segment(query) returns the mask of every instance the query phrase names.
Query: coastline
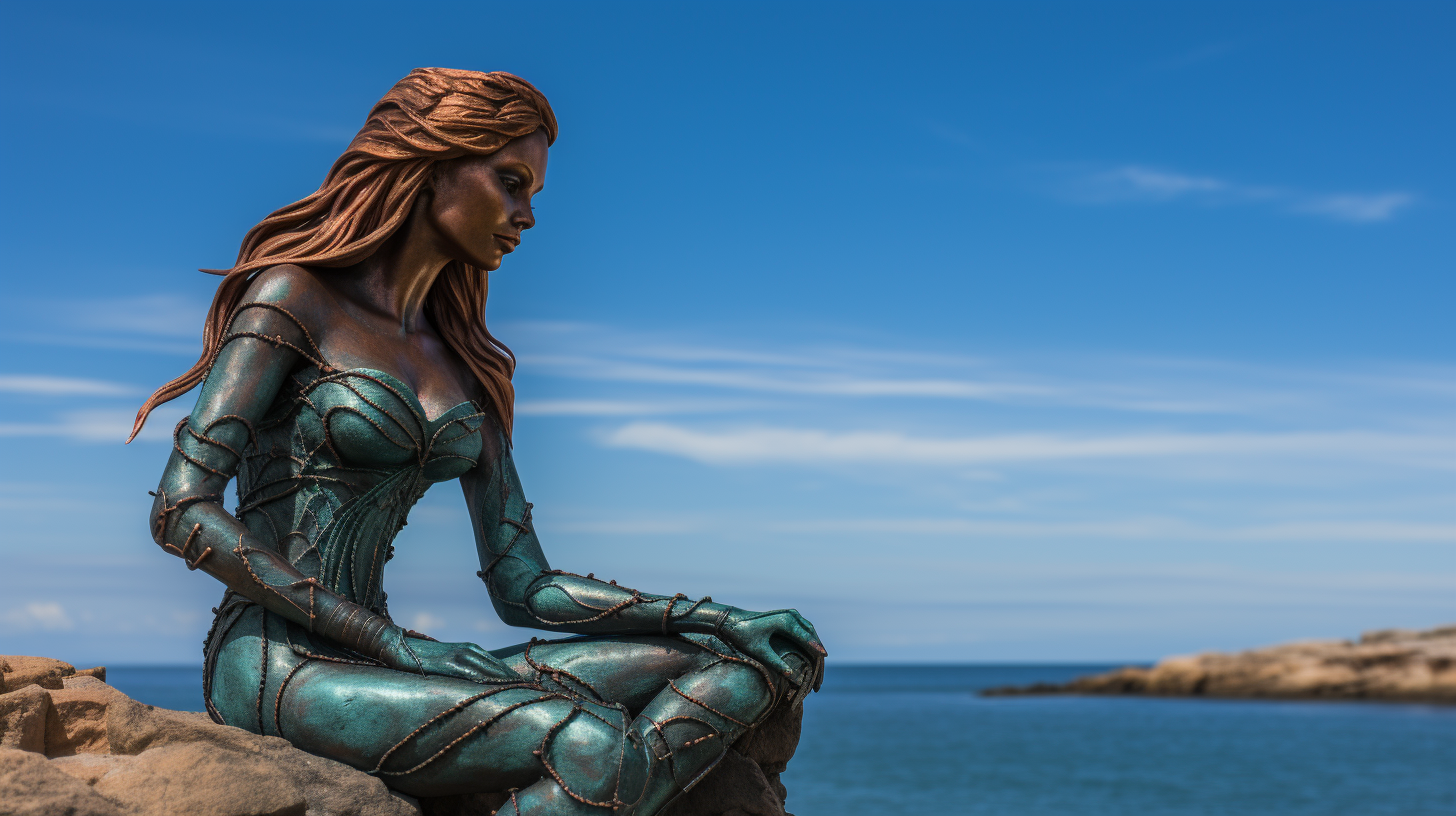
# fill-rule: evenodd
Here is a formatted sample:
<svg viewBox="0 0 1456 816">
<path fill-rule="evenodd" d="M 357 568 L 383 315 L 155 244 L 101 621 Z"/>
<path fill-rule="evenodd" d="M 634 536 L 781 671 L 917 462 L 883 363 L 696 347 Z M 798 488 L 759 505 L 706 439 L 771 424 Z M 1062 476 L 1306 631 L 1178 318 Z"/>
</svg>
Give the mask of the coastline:
<svg viewBox="0 0 1456 816">
<path fill-rule="evenodd" d="M 1236 653 L 1211 652 L 1167 657 L 1150 667 L 1129 666 L 1060 683 L 994 687 L 980 692 L 984 696 L 1062 695 L 1131 695 L 1241 699 L 1322 700 L 1355 700 L 1456 705 L 1456 624 L 1423 631 L 1395 629 L 1366 632 L 1357 640 L 1310 640 L 1269 646 Z"/>
</svg>

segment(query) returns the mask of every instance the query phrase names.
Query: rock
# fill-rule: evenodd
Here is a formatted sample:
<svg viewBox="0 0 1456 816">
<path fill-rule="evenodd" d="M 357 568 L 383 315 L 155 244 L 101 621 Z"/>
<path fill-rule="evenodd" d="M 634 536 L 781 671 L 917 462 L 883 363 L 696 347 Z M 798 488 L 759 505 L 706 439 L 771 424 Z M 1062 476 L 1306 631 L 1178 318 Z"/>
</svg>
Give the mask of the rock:
<svg viewBox="0 0 1456 816">
<path fill-rule="evenodd" d="M 785 816 L 784 803 L 760 766 L 736 751 L 730 749 L 715 768 L 694 787 L 662 812 L 662 816 Z"/>
<path fill-rule="evenodd" d="M 76 668 L 68 663 L 50 658 L 27 656 L 7 656 L 0 660 L 0 676 L 3 676 L 3 686 L 0 691 L 14 690 L 33 684 L 49 689 L 62 689 L 62 678 L 76 674 Z"/>
<path fill-rule="evenodd" d="M 114 702 L 107 710 L 106 725 L 110 752 L 118 754 L 135 755 L 152 748 L 181 743 L 208 743 L 220 748 L 247 753 L 262 751 L 266 740 L 276 740 L 287 745 L 281 738 L 260 736 L 236 727 L 215 724 L 206 715 L 157 708 L 125 698 Z"/>
<path fill-rule="evenodd" d="M 391 790 L 377 777 L 371 776 L 341 763 L 299 750 L 280 738 L 263 737 L 267 742 L 262 760 L 288 769 L 293 778 L 306 792 L 309 815 L 348 816 L 417 816 L 420 812 L 416 799 Z"/>
<path fill-rule="evenodd" d="M 714 769 L 695 786 L 666 809 L 661 816 L 787 816 L 785 805 L 787 793 L 779 778 L 796 750 L 802 723 L 802 708 L 781 708 L 773 712 L 757 728 L 740 738 Z"/>
<path fill-rule="evenodd" d="M 110 773 L 105 781 L 128 785 L 113 792 L 122 800 L 130 790 L 146 791 L 148 776 L 182 778 L 198 790 L 214 792 L 231 804 L 233 794 L 257 786 L 273 786 L 279 794 L 266 801 L 243 799 L 243 810 L 219 811 L 178 797 L 177 804 L 156 812 L 197 813 L 291 813 L 298 801 L 307 807 L 299 812 L 345 816 L 413 816 L 420 813 L 413 799 L 389 790 L 381 780 L 338 762 L 301 751 L 282 738 L 259 735 L 237 728 L 215 724 L 203 714 L 159 709 L 125 698 L 110 705 L 105 722 L 112 753 L 136 757 L 135 769 Z M 253 780 L 236 791 L 217 788 L 227 768 L 234 768 L 241 777 Z M 202 756 L 220 758 L 224 764 L 214 772 L 196 760 Z"/>
<path fill-rule="evenodd" d="M 128 757 L 106 754 L 92 754 L 83 753 L 55 758 L 49 763 L 73 777 L 93 786 L 104 776 L 114 770 L 127 764 L 132 760 Z"/>
<path fill-rule="evenodd" d="M 261 755 L 218 749 L 206 743 L 164 745 L 133 757 L 101 776 L 94 786 L 95 791 L 131 810 L 140 812 L 190 814 L 196 816 L 304 816 L 309 808 L 308 798 L 287 767 L 273 762 Z"/>
<path fill-rule="evenodd" d="M 765 773 L 776 775 L 786 770 L 787 764 L 794 754 L 800 737 L 802 724 L 802 707 L 789 708 L 782 706 L 770 714 L 762 724 L 739 740 L 733 748 L 761 767 Z"/>
<path fill-rule="evenodd" d="M 492 814 L 510 799 L 508 793 L 473 793 L 438 797 L 428 797 L 420 799 L 420 805 L 423 816 L 476 816 L 476 814 Z"/>
<path fill-rule="evenodd" d="M 65 756 L 80 753 L 105 753 L 109 750 L 108 731 L 106 721 L 108 709 L 112 704 L 130 700 L 114 688 L 91 676 L 63 677 L 63 687 L 49 691 L 50 705 L 46 721 L 44 753 L 49 757 Z"/>
<path fill-rule="evenodd" d="M 1386 630 L 1364 634 L 1359 641 L 1303 641 L 1233 654 L 1211 653 L 1166 658 L 1151 668 L 1127 667 L 1060 685 L 1040 684 L 1028 687 L 991 689 L 982 693 L 989 695 L 1024 694 L 1140 694 L 1164 696 L 1202 696 L 1232 698 L 1352 699 L 1456 704 L 1456 625 L 1426 631 Z"/>
<path fill-rule="evenodd" d="M 105 681 L 106 667 L 96 667 L 79 671 L 69 663 L 49 658 L 29 656 L 2 656 L 0 660 L 0 693 L 16 690 L 33 684 L 48 689 L 59 689 L 63 687 L 63 679 L 72 676 L 90 676 Z"/>
<path fill-rule="evenodd" d="M 36 752 L 0 747 L 0 801 L 6 816 L 123 816 L 124 812 L 118 805 L 95 791 L 85 782 L 74 778 Z"/>
<path fill-rule="evenodd" d="M 338 762 L 298 750 L 285 740 L 213 723 L 205 714 L 166 710 L 139 703 L 104 682 L 104 668 L 78 672 L 69 664 L 44 658 L 0 657 L 8 692 L 0 694 L 0 814 L 135 816 L 184 813 L 211 816 L 456 816 L 491 813 L 506 799 L 503 794 L 478 794 L 420 800 L 389 790 L 381 780 Z M 669 816 L 784 816 L 784 789 L 777 779 L 796 749 L 802 712 L 780 710 L 747 736 L 692 790 L 666 811 Z"/>
<path fill-rule="evenodd" d="M 340 763 L 297 750 L 288 741 L 213 723 L 205 714 L 160 709 L 134 701 L 102 681 L 104 669 L 77 672 L 67 664 L 43 658 L 3 658 L 7 687 L 15 689 L 0 696 L 0 798 L 3 814 L 207 814 L 211 816 L 308 816 L 418 816 L 420 811 L 414 799 L 389 790 L 381 780 Z"/>
<path fill-rule="evenodd" d="M 46 722 L 51 703 L 49 695 L 39 686 L 31 685 L 0 695 L 0 746 L 38 753 L 43 753 L 45 746 Z"/>
</svg>

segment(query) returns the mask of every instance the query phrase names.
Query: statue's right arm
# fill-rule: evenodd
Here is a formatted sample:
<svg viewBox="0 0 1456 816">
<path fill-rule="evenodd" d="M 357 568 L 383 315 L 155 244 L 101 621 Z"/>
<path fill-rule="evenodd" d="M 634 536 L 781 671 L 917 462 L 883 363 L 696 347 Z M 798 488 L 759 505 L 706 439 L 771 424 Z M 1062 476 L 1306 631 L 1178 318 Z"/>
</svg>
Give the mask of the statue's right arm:
<svg viewBox="0 0 1456 816">
<path fill-rule="evenodd" d="M 254 537 L 245 525 L 223 508 L 223 492 L 240 467 L 241 456 L 293 369 L 302 361 L 323 362 L 306 326 L 308 312 L 319 310 L 317 293 L 298 275 L 264 273 L 251 287 L 209 369 L 193 412 L 174 430 L 174 448 L 155 494 L 150 520 L 153 538 L 164 550 L 182 558 L 190 569 L 201 569 L 251 601 L 353 651 L 395 669 L 479 679 L 492 673 L 493 659 L 448 646 L 407 638 L 402 627 L 323 587 L 316 579 L 303 574 L 269 544 Z"/>
<path fill-rule="evenodd" d="M 306 357 L 318 353 L 292 309 L 300 308 L 287 282 L 276 277 L 253 284 L 209 369 L 193 411 L 173 431 L 174 448 L 155 494 L 150 522 L 154 540 L 165 550 L 182 558 L 190 569 L 201 569 L 268 610 L 333 639 L 366 656 L 382 660 L 387 640 L 399 638 L 387 620 L 329 591 L 299 571 L 270 546 L 256 539 L 222 504 L 224 491 L 239 469 L 242 453 L 294 367 Z"/>
</svg>

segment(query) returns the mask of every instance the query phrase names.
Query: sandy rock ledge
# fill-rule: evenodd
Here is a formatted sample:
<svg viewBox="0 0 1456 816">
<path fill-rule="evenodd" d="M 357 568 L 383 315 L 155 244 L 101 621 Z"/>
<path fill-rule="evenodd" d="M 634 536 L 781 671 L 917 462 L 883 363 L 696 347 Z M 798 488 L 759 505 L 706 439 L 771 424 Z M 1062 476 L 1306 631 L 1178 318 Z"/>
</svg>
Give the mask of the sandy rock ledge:
<svg viewBox="0 0 1456 816">
<path fill-rule="evenodd" d="M 421 800 L 393 792 L 377 778 L 337 762 L 300 751 L 284 740 L 213 723 L 205 714 L 166 710 L 136 702 L 105 683 L 105 668 L 80 670 L 60 661 L 38 657 L 0 656 L 0 816 L 136 816 L 158 814 L 201 816 L 457 816 L 492 813 L 505 797 L 489 794 Z M 778 714 L 739 742 L 714 771 L 668 810 L 666 816 L 784 816 L 785 791 L 778 778 L 798 744 L 800 712 Z"/>
<path fill-rule="evenodd" d="M 1358 641 L 1302 641 L 1231 654 L 1211 653 L 1166 658 L 1150 668 L 1127 667 L 1065 683 L 990 689 L 982 693 L 991 696 L 1037 694 L 1140 695 L 1190 697 L 1367 700 L 1456 704 L 1456 625 L 1424 631 L 1386 630 L 1365 633 Z"/>
</svg>

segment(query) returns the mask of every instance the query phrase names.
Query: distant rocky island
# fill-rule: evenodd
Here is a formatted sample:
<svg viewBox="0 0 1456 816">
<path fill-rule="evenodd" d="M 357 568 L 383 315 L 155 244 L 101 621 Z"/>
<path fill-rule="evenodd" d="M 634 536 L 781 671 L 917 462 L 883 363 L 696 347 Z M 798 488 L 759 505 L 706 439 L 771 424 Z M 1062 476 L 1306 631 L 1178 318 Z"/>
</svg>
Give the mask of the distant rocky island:
<svg viewBox="0 0 1456 816">
<path fill-rule="evenodd" d="M 389 790 L 380 779 L 333 760 L 303 752 L 284 740 L 213 723 L 207 714 L 167 710 L 140 703 L 105 683 L 105 668 L 80 670 L 62 661 L 41 657 L 0 656 L 0 812 L 3 816 L 202 814 L 209 816 L 457 816 L 494 813 L 508 795 L 491 793 L 418 799 Z M 797 747 L 802 709 L 781 709 L 740 740 L 701 782 L 667 809 L 662 816 L 783 816 L 786 791 L 778 778 Z"/>
<path fill-rule="evenodd" d="M 1393 629 L 1364 633 L 1357 641 L 1341 640 L 1296 642 L 1230 654 L 1214 652 L 1166 658 L 1151 667 L 1127 667 L 1065 683 L 993 688 L 981 692 L 989 696 L 1073 694 L 1088 695 L 1136 695 L 1190 697 L 1393 701 L 1456 704 L 1456 624 L 1424 631 Z"/>
</svg>

